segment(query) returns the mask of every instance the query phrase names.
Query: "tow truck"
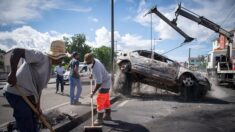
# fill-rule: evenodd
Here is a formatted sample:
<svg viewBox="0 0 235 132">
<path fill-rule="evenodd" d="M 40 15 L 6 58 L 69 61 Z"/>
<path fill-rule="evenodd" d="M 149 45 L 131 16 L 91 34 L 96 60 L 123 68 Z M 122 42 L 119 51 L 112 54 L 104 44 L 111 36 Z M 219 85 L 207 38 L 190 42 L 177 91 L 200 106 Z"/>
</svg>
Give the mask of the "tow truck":
<svg viewBox="0 0 235 132">
<path fill-rule="evenodd" d="M 234 71 L 235 65 L 235 60 L 233 57 L 233 40 L 234 34 L 224 29 L 219 25 L 213 22 L 202 16 L 200 16 L 197 14 L 181 6 L 179 3 L 178 8 L 175 13 L 176 19 L 175 17 L 176 22 L 179 15 L 180 15 L 197 23 L 216 32 L 217 33 L 224 35 L 227 38 L 228 42 L 226 54 L 225 56 L 215 57 L 212 58 L 212 61 L 216 61 L 214 68 L 216 72 L 216 74 L 215 72 L 217 82 L 218 86 L 220 83 L 227 83 L 233 86 L 234 88 L 235 84 L 235 69 Z"/>
</svg>

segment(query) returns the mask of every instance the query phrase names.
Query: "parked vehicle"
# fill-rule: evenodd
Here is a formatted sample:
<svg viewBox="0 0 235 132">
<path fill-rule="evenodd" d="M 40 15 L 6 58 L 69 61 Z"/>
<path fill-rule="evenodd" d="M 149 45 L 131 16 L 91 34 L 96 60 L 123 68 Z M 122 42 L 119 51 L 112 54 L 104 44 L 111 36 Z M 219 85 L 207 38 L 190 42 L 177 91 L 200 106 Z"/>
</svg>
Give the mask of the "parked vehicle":
<svg viewBox="0 0 235 132">
<path fill-rule="evenodd" d="M 79 72 L 81 81 L 85 81 L 89 79 L 90 72 L 87 65 L 83 64 L 80 64 L 79 67 Z M 65 85 L 67 83 L 69 83 L 69 78 L 70 72 L 68 69 L 64 74 L 64 81 Z"/>
<path fill-rule="evenodd" d="M 181 94 L 185 101 L 188 100 L 196 100 L 201 98 L 206 95 L 208 90 L 210 90 L 211 86 L 207 78 L 200 74 L 201 73 L 194 72 L 179 65 L 177 62 L 170 59 L 157 53 L 145 50 L 137 50 L 132 52 L 124 53 L 120 53 L 117 59 L 117 63 L 121 71 L 120 77 L 124 77 L 125 82 L 119 84 L 117 91 L 122 92 L 122 93 L 130 96 L 131 92 L 132 82 L 139 82 L 153 86 L 157 87 L 173 92 L 177 93 L 181 93 Z"/>
</svg>

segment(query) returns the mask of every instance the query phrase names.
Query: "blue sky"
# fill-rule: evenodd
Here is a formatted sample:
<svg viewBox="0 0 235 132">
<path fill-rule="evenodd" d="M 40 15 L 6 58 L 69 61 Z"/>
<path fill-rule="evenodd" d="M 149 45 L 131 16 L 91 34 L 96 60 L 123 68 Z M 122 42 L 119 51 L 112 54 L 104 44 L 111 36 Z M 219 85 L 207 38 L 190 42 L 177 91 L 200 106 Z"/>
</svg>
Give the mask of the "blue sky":
<svg viewBox="0 0 235 132">
<path fill-rule="evenodd" d="M 55 39 L 62 39 L 64 35 L 68 37 L 78 33 L 83 33 L 86 35 L 87 39 L 86 43 L 93 47 L 98 47 L 103 45 L 110 46 L 110 15 L 111 17 L 110 8 L 111 0 L 30 0 L 32 1 L 24 0 L 0 0 L 0 7 L 2 10 L 0 13 L 0 49 L 7 50 L 14 47 L 35 48 L 43 50 L 48 50 L 51 41 Z M 143 17 L 144 14 L 152 7 L 157 5 L 158 10 L 171 20 L 174 18 L 174 12 L 177 7 L 177 4 L 181 2 L 184 7 L 219 24 L 223 27 L 228 30 L 235 28 L 235 0 L 115 0 L 115 39 L 117 43 L 118 50 L 150 49 L 151 45 L 151 36 L 150 15 Z M 188 56 L 188 49 L 191 48 L 191 56 L 205 55 L 211 50 L 212 42 L 218 35 L 212 31 L 182 17 L 178 17 L 178 26 L 186 33 L 190 36 L 196 38 L 196 40 L 177 49 L 165 55 L 172 59 L 180 61 L 186 61 Z M 152 30 L 153 38 L 158 39 L 155 42 L 155 51 L 161 53 L 165 52 L 180 45 L 185 39 L 172 29 L 164 22 L 160 20 L 158 16 L 152 14 Z"/>
</svg>

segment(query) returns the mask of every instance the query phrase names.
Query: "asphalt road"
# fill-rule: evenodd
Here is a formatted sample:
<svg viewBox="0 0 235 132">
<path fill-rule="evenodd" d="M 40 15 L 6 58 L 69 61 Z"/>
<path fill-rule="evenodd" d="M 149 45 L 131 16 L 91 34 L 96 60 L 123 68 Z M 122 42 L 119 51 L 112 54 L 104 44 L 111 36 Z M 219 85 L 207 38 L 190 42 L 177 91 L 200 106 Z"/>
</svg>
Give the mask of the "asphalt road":
<svg viewBox="0 0 235 132">
<path fill-rule="evenodd" d="M 147 95 L 140 97 L 136 96 L 136 97 L 124 99 L 117 102 L 112 106 L 112 121 L 105 121 L 103 128 L 103 132 L 118 132 L 122 131 L 127 132 L 172 132 L 172 131 L 187 132 L 234 132 L 235 130 L 235 90 L 223 87 L 215 86 L 213 84 L 212 90 L 204 101 L 200 102 L 195 102 L 185 103 L 180 101 L 176 95 L 170 93 L 166 94 Z M 91 126 L 91 120 L 89 120 L 72 130 L 72 132 L 82 131 L 84 126 Z"/>
<path fill-rule="evenodd" d="M 69 104 L 69 85 L 65 85 L 64 90 L 65 95 L 57 94 L 55 93 L 56 89 L 55 83 L 51 83 L 53 84 L 48 84 L 48 88 L 45 88 L 42 93 L 41 103 L 41 107 L 43 111 L 49 111 L 49 110 L 57 108 L 64 105 Z M 7 122 L 14 120 L 13 116 L 12 115 L 13 111 L 12 108 L 11 108 L 3 95 L 4 90 L 0 90 L 0 125 L 1 125 Z M 89 96 L 90 90 L 90 86 L 87 84 L 83 84 L 82 86 L 83 90 L 82 88 L 81 100 L 84 99 L 85 96 Z"/>
</svg>

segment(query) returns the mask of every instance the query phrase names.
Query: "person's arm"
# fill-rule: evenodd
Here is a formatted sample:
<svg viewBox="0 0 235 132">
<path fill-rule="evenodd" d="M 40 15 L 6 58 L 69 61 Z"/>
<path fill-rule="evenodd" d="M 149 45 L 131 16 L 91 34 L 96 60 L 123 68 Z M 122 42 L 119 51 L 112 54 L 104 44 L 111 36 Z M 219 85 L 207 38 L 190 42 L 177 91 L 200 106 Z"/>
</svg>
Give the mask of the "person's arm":
<svg viewBox="0 0 235 132">
<path fill-rule="evenodd" d="M 16 84 L 17 80 L 16 76 L 17 68 L 20 58 L 25 58 L 25 49 L 18 48 L 14 48 L 16 49 L 13 49 L 10 60 L 11 70 L 11 71 L 8 76 L 7 82 L 13 86 Z"/>
<path fill-rule="evenodd" d="M 92 91 L 91 96 L 92 98 L 94 95 L 101 86 L 103 84 L 96 84 L 95 89 Z"/>
</svg>

